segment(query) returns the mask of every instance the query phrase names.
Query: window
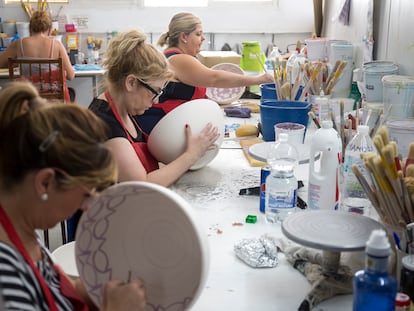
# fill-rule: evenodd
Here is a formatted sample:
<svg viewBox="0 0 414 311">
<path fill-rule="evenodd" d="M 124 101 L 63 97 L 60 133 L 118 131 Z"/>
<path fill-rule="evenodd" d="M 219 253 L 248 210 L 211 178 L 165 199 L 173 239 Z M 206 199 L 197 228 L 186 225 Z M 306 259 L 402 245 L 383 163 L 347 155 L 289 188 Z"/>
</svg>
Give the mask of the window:
<svg viewBox="0 0 414 311">
<path fill-rule="evenodd" d="M 207 7 L 208 3 L 208 0 L 176 0 L 172 1 L 166 0 L 144 0 L 144 6 L 147 7 L 151 6 L 158 7 Z"/>
<path fill-rule="evenodd" d="M 69 3 L 69 0 L 47 0 L 47 3 L 61 3 L 61 4 L 65 3 L 65 4 Z M 6 4 L 15 3 L 20 3 L 23 1 L 19 0 L 4 0 L 5 5 Z M 24 0 L 23 3 L 37 3 L 40 1 L 36 0 Z"/>
<path fill-rule="evenodd" d="M 144 6 L 148 7 L 152 6 L 157 7 L 207 7 L 209 4 L 212 5 L 215 3 L 221 3 L 230 2 L 234 3 L 237 2 L 244 3 L 242 2 L 272 3 L 279 0 L 177 0 L 173 1 L 163 0 L 143 0 Z"/>
</svg>

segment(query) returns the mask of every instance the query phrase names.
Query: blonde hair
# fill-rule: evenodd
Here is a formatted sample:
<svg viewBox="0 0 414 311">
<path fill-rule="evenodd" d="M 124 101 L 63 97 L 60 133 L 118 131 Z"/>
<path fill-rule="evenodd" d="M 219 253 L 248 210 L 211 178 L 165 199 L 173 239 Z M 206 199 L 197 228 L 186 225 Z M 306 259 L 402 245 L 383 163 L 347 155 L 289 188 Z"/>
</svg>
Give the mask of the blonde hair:
<svg viewBox="0 0 414 311">
<path fill-rule="evenodd" d="M 168 32 L 162 34 L 159 39 L 157 43 L 162 48 L 165 44 L 169 47 L 176 47 L 179 42 L 179 36 L 182 32 L 188 35 L 195 30 L 198 25 L 202 24 L 201 19 L 191 13 L 184 12 L 182 13 L 178 13 L 173 16 L 169 24 Z"/>
<path fill-rule="evenodd" d="M 45 101 L 39 95 L 38 91 L 31 83 L 27 82 L 9 82 L 4 88 L 0 90 L 0 129 L 5 127 L 13 120 L 22 114 L 22 109 L 24 104 L 27 103 L 29 109 L 35 109 Z"/>
<path fill-rule="evenodd" d="M 151 44 L 145 41 L 148 39 L 144 32 L 137 30 L 131 30 L 119 34 L 111 40 L 107 48 L 103 65 L 106 70 L 106 82 L 116 90 L 125 90 L 124 82 L 127 76 L 131 74 L 139 78 L 144 81 L 147 81 L 163 79 L 167 80 L 172 78 L 173 74 L 169 69 L 165 56 Z"/>
<path fill-rule="evenodd" d="M 81 105 L 49 104 L 30 111 L 11 121 L 9 125 L 0 131 L 0 185 L 3 191 L 15 189 L 28 173 L 43 168 L 50 167 L 55 169 L 58 186 L 62 191 L 81 185 L 85 185 L 102 189 L 117 181 L 117 167 L 109 149 L 103 144 L 107 137 L 107 128 L 104 122 L 94 113 Z"/>
<path fill-rule="evenodd" d="M 31 34 L 38 33 L 42 33 L 50 31 L 50 30 L 52 26 L 52 20 L 48 12 L 46 11 L 35 11 L 32 15 L 30 19 L 29 25 L 29 29 Z"/>
</svg>

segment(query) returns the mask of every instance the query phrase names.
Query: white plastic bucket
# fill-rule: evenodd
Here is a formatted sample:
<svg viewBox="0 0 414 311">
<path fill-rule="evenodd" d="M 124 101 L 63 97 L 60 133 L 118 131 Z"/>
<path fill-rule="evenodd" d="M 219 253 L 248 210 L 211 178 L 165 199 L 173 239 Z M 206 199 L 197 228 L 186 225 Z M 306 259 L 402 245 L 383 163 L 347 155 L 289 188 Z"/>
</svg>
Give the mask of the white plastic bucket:
<svg viewBox="0 0 414 311">
<path fill-rule="evenodd" d="M 391 75 L 387 75 L 382 78 L 383 88 L 383 94 L 384 110 L 387 112 L 391 103 L 392 105 L 390 112 L 390 116 L 400 118 L 414 118 L 414 76 Z"/>
<path fill-rule="evenodd" d="M 20 37 L 29 37 L 30 35 L 29 26 L 29 22 L 18 22 L 16 23 L 16 27 L 17 33 L 18 33 Z"/>
<path fill-rule="evenodd" d="M 389 137 L 391 141 L 395 141 L 398 146 L 398 153 L 405 159 L 408 154 L 409 143 L 414 142 L 414 119 L 394 119 L 396 120 L 391 120 L 386 123 L 389 133 Z"/>
<path fill-rule="evenodd" d="M 7 34 L 8 37 L 14 37 L 16 33 L 16 23 L 14 22 L 3 22 L 2 25 L 3 32 Z"/>
<path fill-rule="evenodd" d="M 348 42 L 337 42 L 331 44 L 330 48 L 330 52 L 329 67 L 333 68 L 333 67 L 338 60 L 347 62 L 347 64 L 343 70 L 342 74 L 339 80 L 332 90 L 333 97 L 348 97 L 350 93 L 352 83 L 353 67 L 353 47 L 352 43 Z"/>
<path fill-rule="evenodd" d="M 311 61 L 317 61 L 315 60 L 325 61 L 327 57 L 326 46 L 326 38 L 309 38 L 311 39 L 306 39 L 305 41 L 307 48 L 307 58 Z"/>
<path fill-rule="evenodd" d="M 395 63 L 388 61 L 375 61 L 371 62 L 363 63 L 364 94 L 367 102 L 383 102 L 383 86 L 381 80 L 383 76 L 388 75 L 398 74 L 399 68 Z"/>
</svg>

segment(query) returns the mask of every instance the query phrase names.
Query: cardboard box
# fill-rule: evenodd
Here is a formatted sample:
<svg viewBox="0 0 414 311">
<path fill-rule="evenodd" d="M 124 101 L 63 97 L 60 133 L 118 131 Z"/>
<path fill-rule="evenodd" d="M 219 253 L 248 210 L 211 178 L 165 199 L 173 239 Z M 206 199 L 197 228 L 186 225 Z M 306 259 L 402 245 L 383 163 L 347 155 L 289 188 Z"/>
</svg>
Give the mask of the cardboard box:
<svg viewBox="0 0 414 311">
<path fill-rule="evenodd" d="M 222 63 L 231 63 L 235 64 L 240 65 L 240 61 L 241 55 L 240 55 L 233 51 L 200 51 L 200 52 L 197 56 L 201 63 L 208 67 L 212 67 L 217 64 Z"/>
</svg>

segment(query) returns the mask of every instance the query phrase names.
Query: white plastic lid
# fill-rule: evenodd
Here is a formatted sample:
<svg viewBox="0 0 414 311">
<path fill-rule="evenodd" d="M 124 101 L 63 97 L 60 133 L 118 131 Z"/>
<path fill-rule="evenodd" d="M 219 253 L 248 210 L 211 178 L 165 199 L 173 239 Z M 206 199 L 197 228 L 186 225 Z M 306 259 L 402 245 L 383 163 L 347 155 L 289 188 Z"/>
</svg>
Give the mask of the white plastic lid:
<svg viewBox="0 0 414 311">
<path fill-rule="evenodd" d="M 378 230 L 373 230 L 366 244 L 366 253 L 372 255 L 376 256 L 381 257 L 389 256 L 390 252 L 390 244 L 387 236 L 384 230 L 380 229 Z"/>
</svg>

